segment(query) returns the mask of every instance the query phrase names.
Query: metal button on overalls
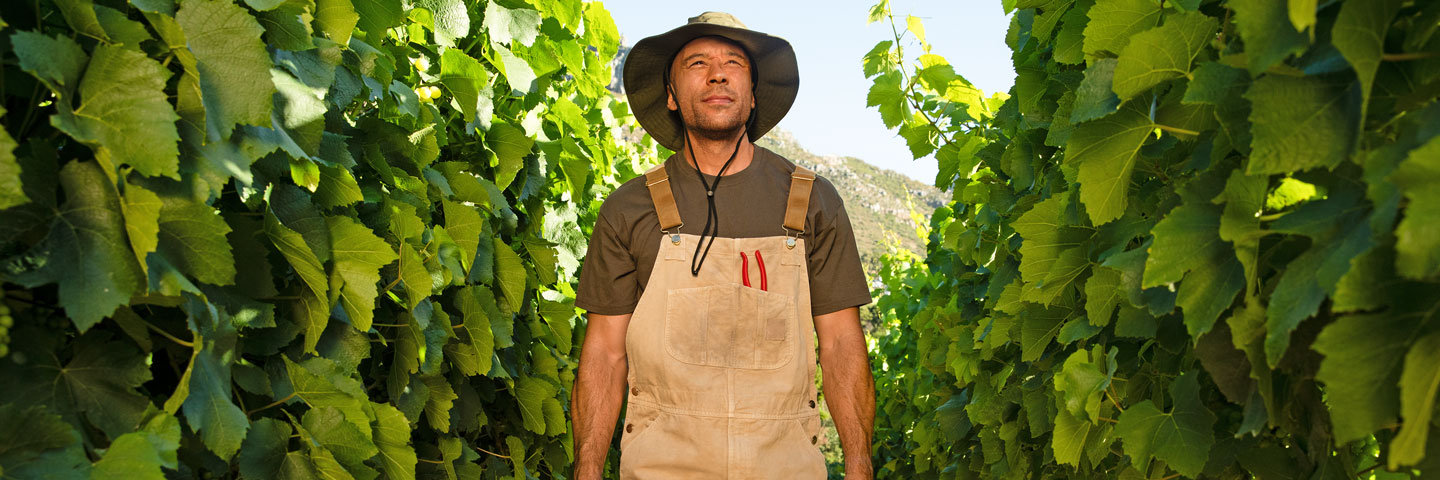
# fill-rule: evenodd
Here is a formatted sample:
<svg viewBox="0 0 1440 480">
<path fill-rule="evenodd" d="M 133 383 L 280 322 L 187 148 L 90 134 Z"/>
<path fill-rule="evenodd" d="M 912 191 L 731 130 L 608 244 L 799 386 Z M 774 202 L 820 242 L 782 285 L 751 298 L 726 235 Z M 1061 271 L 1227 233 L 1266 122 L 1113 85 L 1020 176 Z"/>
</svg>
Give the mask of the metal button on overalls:
<svg viewBox="0 0 1440 480">
<path fill-rule="evenodd" d="M 823 479 L 826 475 L 825 461 L 817 446 L 821 419 L 814 408 L 816 356 L 804 243 L 800 238 L 814 173 L 798 168 L 792 180 L 785 235 L 761 238 L 716 238 L 700 274 L 692 275 L 689 267 L 698 236 L 674 233 L 680 222 L 663 165 L 646 173 L 664 234 L 647 287 L 630 319 L 626 343 L 631 391 L 621 443 L 621 479 Z M 759 260 L 742 262 L 742 253 Z"/>
</svg>

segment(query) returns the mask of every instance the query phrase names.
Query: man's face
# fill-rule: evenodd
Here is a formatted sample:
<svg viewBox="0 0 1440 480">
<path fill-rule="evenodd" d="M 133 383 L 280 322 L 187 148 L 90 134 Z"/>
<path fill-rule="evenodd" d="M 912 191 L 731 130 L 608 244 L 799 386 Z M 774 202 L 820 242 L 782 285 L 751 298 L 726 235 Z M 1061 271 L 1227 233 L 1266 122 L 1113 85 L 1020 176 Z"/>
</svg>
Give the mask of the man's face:
<svg viewBox="0 0 1440 480">
<path fill-rule="evenodd" d="M 755 104 L 752 88 L 751 66 L 749 58 L 741 47 L 727 40 L 716 37 L 700 37 L 686 44 L 671 62 L 671 90 L 668 94 L 667 106 L 671 111 L 678 110 L 688 129 L 707 138 L 728 138 L 743 126 Z"/>
</svg>

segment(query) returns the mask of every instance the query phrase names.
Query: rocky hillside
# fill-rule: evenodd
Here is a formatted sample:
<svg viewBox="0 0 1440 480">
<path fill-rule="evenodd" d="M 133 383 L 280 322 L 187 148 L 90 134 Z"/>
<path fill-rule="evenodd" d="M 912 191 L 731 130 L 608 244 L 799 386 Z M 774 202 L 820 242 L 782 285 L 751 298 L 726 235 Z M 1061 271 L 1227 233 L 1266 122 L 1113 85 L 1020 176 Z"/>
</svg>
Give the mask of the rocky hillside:
<svg viewBox="0 0 1440 480">
<path fill-rule="evenodd" d="M 948 195 L 927 184 L 912 179 L 894 171 L 880 168 L 853 157 L 821 156 L 809 152 L 788 132 L 777 128 L 766 135 L 757 144 L 773 151 L 804 167 L 814 170 L 835 185 L 846 205 L 863 261 L 869 271 L 888 246 L 898 239 L 900 246 L 923 255 L 925 248 L 923 241 L 917 236 L 911 217 L 911 208 L 922 218 L 928 218 L 934 209 L 947 203 Z"/>
</svg>

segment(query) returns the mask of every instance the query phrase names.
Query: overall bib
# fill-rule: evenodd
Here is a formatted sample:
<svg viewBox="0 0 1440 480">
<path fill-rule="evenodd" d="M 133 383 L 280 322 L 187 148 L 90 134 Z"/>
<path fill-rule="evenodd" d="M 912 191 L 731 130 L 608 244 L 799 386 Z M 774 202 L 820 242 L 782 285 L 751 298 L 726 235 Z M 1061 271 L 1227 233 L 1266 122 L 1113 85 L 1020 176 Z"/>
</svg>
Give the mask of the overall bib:
<svg viewBox="0 0 1440 480">
<path fill-rule="evenodd" d="M 698 236 L 675 233 L 681 222 L 663 165 L 646 173 L 646 180 L 664 233 L 649 282 L 630 320 L 626 341 L 628 364 L 628 405 L 621 441 L 621 479 L 775 479 L 798 480 L 823 479 L 826 475 L 825 461 L 817 446 L 820 427 L 815 380 L 817 358 L 804 243 L 801 238 L 815 173 L 799 167 L 793 175 L 782 236 L 758 238 L 716 238 L 698 277 L 689 271 Z"/>
</svg>

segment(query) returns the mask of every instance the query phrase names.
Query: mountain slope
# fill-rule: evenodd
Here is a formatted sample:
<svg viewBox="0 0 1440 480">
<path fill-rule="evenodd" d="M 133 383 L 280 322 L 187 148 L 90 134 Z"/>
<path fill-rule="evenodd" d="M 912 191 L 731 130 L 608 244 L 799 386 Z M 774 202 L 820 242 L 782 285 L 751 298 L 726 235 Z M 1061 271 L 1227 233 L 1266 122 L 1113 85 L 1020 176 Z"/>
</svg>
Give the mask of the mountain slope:
<svg viewBox="0 0 1440 480">
<path fill-rule="evenodd" d="M 756 144 L 773 151 L 802 166 L 812 169 L 835 185 L 845 204 L 866 271 L 874 272 L 872 267 L 894 239 L 898 239 L 900 246 L 921 254 L 925 251 L 925 245 L 917 235 L 911 217 L 911 208 L 921 218 L 928 218 L 934 209 L 947 203 L 949 195 L 931 186 L 909 178 L 897 172 L 880 168 L 853 157 L 821 156 L 809 152 L 787 131 L 777 128 L 766 134 Z"/>
</svg>

